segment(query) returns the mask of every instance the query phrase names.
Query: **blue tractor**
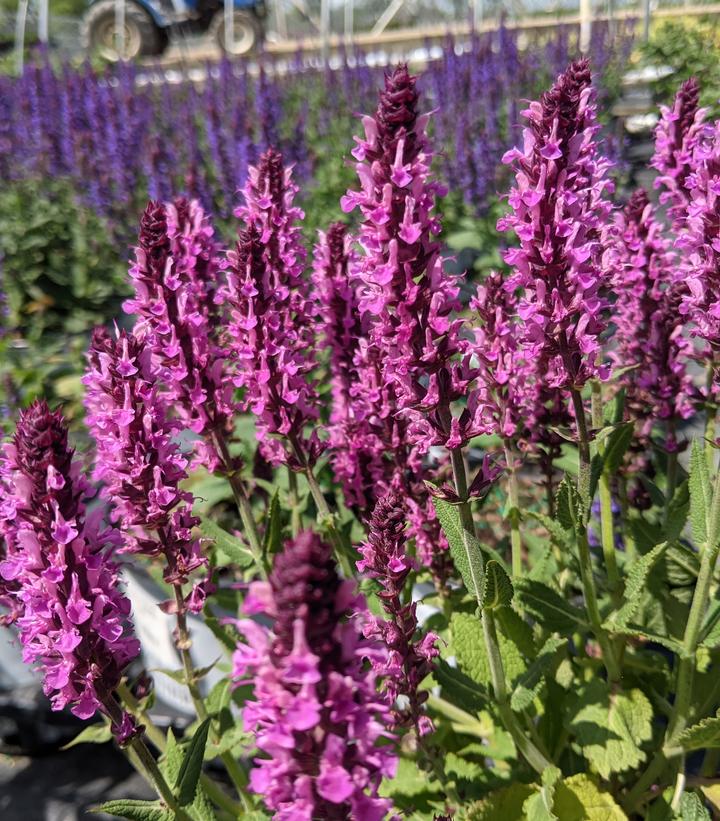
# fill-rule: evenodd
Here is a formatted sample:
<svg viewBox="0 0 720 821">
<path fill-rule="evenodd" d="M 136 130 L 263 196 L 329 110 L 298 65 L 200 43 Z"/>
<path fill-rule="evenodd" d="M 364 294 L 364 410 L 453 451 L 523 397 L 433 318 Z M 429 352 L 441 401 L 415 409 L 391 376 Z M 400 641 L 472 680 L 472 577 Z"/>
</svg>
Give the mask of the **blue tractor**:
<svg viewBox="0 0 720 821">
<path fill-rule="evenodd" d="M 266 13 L 264 0 L 92 0 L 84 19 L 84 37 L 87 50 L 110 61 L 129 60 L 144 56 L 158 56 L 163 52 L 169 41 L 171 30 L 198 33 L 207 32 L 224 51 L 234 56 L 251 55 L 262 41 L 263 23 Z M 229 9 L 224 3 L 232 4 Z"/>
</svg>

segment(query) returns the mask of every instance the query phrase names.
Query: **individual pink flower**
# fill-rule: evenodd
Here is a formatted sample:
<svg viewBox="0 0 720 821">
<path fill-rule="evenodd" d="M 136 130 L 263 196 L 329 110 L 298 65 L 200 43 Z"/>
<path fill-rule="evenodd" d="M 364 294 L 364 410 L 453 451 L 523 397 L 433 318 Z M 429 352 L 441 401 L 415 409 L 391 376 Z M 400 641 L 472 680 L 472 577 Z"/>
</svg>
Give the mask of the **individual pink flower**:
<svg viewBox="0 0 720 821">
<path fill-rule="evenodd" d="M 216 296 L 220 282 L 220 257 L 212 226 L 197 202 L 180 198 L 173 204 L 149 203 L 142 217 L 135 263 L 129 271 L 136 295 L 124 303 L 124 311 L 138 316 L 134 333 L 153 353 L 150 363 L 163 394 L 184 426 L 199 437 L 196 445 L 197 461 L 213 472 L 224 462 L 213 442 L 214 436 L 230 433 L 235 406 L 231 382 L 226 371 L 227 352 L 217 343 L 217 331 L 222 319 Z"/>
<path fill-rule="evenodd" d="M 250 678 L 254 686 L 254 700 L 246 701 L 243 711 L 244 728 L 254 733 L 261 756 L 255 760 L 249 785 L 278 819 L 293 821 L 336 820 L 381 821 L 392 808 L 391 801 L 377 796 L 381 778 L 394 776 L 397 759 L 389 738 L 389 708 L 384 697 L 377 693 L 377 668 L 385 652 L 381 646 L 362 637 L 362 629 L 368 618 L 363 598 L 355 594 L 352 581 L 340 581 L 330 547 L 311 532 L 302 532 L 278 554 L 268 583 L 253 582 L 245 607 L 247 613 L 263 613 L 274 621 L 271 631 L 254 620 L 241 620 L 237 626 L 246 643 L 239 644 L 234 656 L 234 678 L 240 683 Z"/>
<path fill-rule="evenodd" d="M 129 600 L 121 593 L 117 566 L 110 558 L 119 538 L 117 532 L 103 528 L 98 514 L 87 517 L 85 503 L 89 489 L 67 443 L 67 425 L 60 412 L 51 412 L 45 402 L 34 402 L 20 417 L 12 444 L 5 444 L 2 459 L 3 500 L 0 523 L 7 550 L 0 567 L 0 576 L 12 585 L 9 592 L 15 601 L 18 628 L 25 662 L 38 664 L 44 673 L 44 691 L 55 711 L 68 707 L 78 718 L 89 719 L 98 711 L 116 718 L 119 709 L 112 696 L 125 668 L 139 654 L 139 644 L 132 634 Z M 126 741 L 137 731 L 131 718 L 123 713 L 122 725 L 112 727 L 120 741 Z"/>
<path fill-rule="evenodd" d="M 170 420 L 165 397 L 158 391 L 152 359 L 152 350 L 135 337 L 121 331 L 114 340 L 104 328 L 94 332 L 88 356 L 88 369 L 83 379 L 86 389 L 87 424 L 96 442 L 95 478 L 103 483 L 103 495 L 113 503 L 115 515 L 122 527 L 125 551 L 150 555 L 163 555 L 165 559 L 164 578 L 168 584 L 181 587 L 188 583 L 191 574 L 199 569 L 207 570 L 208 562 L 191 530 L 200 522 L 191 512 L 193 495 L 179 486 L 187 477 L 187 459 L 181 452 L 176 441 L 179 423 Z M 185 599 L 186 606 L 197 613 L 201 610 L 210 584 L 208 578 L 197 583 Z"/>
<path fill-rule="evenodd" d="M 297 189 L 292 180 L 291 169 L 285 169 L 280 153 L 270 148 L 261 158 L 257 168 L 251 168 L 244 190 L 245 204 L 235 211 L 248 227 L 239 232 L 236 249 L 228 254 L 229 265 L 224 299 L 230 313 L 226 341 L 235 365 L 235 384 L 244 390 L 244 407 L 255 416 L 257 436 L 264 456 L 274 464 L 288 463 L 294 465 L 314 462 L 322 448 L 315 434 L 306 437 L 305 427 L 314 423 L 318 415 L 317 387 L 309 376 L 315 365 L 314 357 L 315 317 L 308 284 L 303 277 L 305 254 L 297 221 L 304 215 L 292 202 Z"/>
<path fill-rule="evenodd" d="M 608 304 L 602 293 L 601 234 L 612 208 L 607 197 L 614 187 L 606 175 L 609 164 L 598 152 L 595 95 L 587 59 L 573 62 L 547 93 L 522 113 L 527 120 L 522 148 L 514 148 L 502 159 L 515 170 L 515 185 L 509 194 L 510 213 L 498 221 L 498 230 L 513 230 L 520 245 L 505 252 L 505 261 L 515 270 L 507 283 L 508 290 L 523 289 L 518 308 L 527 358 L 540 361 L 554 380 L 551 387 L 580 389 L 591 377 L 605 378 L 608 372 L 600 360 L 601 349 L 600 336 L 606 325 L 603 314 Z"/>
</svg>

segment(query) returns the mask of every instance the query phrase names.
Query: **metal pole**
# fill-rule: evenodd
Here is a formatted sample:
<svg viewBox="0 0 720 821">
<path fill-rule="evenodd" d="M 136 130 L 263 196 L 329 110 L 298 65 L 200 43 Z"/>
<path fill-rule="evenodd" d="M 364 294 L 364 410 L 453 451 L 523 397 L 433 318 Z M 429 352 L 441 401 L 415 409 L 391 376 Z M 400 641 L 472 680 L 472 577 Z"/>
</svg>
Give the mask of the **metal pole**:
<svg viewBox="0 0 720 821">
<path fill-rule="evenodd" d="M 47 44 L 49 39 L 49 21 L 48 0 L 39 0 L 38 5 L 38 38 L 41 43 Z"/>
<path fill-rule="evenodd" d="M 125 33 L 125 0 L 115 0 L 115 35 L 117 52 L 120 60 L 125 59 L 126 50 Z"/>
<path fill-rule="evenodd" d="M 322 46 L 322 57 L 324 62 L 328 61 L 330 26 L 330 7 L 329 0 L 321 0 L 321 21 L 320 31 Z"/>
<path fill-rule="evenodd" d="M 643 39 L 646 43 L 649 39 L 650 24 L 651 18 L 651 13 L 650 0 L 643 0 Z"/>
<path fill-rule="evenodd" d="M 475 30 L 478 30 L 483 20 L 484 14 L 484 0 L 471 0 L 471 3 L 473 15 L 473 26 Z"/>
<path fill-rule="evenodd" d="M 344 13 L 344 34 L 346 42 L 352 42 L 354 35 L 354 0 L 345 0 Z"/>
<path fill-rule="evenodd" d="M 224 35 L 226 54 L 233 54 L 234 32 L 234 0 L 225 0 L 224 5 Z"/>
<path fill-rule="evenodd" d="M 277 32 L 281 39 L 287 39 L 288 32 L 287 31 L 287 24 L 286 20 L 284 0 L 275 0 L 274 7 L 275 5 L 275 16 Z"/>
<path fill-rule="evenodd" d="M 590 48 L 592 29 L 592 0 L 580 0 L 580 6 L 579 10 L 580 16 L 580 50 L 583 54 L 587 54 Z"/>
<path fill-rule="evenodd" d="M 28 7 L 28 0 L 19 0 L 16 18 L 15 45 L 15 49 L 16 69 L 18 74 L 22 74 L 24 63 L 24 44 Z"/>
</svg>

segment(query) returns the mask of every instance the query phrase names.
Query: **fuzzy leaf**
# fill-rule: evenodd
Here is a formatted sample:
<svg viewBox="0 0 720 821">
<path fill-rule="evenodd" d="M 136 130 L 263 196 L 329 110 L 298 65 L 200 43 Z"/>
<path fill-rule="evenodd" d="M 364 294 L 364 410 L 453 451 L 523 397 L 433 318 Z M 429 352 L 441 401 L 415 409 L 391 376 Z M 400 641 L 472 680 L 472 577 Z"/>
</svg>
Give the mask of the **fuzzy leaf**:
<svg viewBox="0 0 720 821">
<path fill-rule="evenodd" d="M 229 678 L 224 678 L 217 682 L 211 690 L 206 699 L 206 706 L 208 713 L 212 716 L 216 715 L 230 703 L 231 699 L 231 683 Z"/>
<path fill-rule="evenodd" d="M 203 614 L 206 625 L 222 645 L 230 652 L 234 652 L 237 646 L 237 634 L 234 635 L 232 630 L 221 623 L 215 616 L 209 613 L 207 606 Z"/>
<path fill-rule="evenodd" d="M 681 797 L 678 816 L 678 821 L 711 821 L 711 816 L 702 799 L 696 792 L 690 791 L 685 791 Z"/>
<path fill-rule="evenodd" d="M 610 694 L 607 683 L 596 678 L 584 686 L 576 695 L 569 728 L 581 746 L 583 754 L 603 779 L 608 779 L 612 773 L 623 772 L 637 767 L 647 758 L 640 746 L 652 738 L 652 706 L 641 690 L 635 688 L 622 693 Z"/>
<path fill-rule="evenodd" d="M 572 536 L 563 526 L 560 522 L 542 513 L 533 511 L 528 511 L 523 515 L 533 518 L 541 524 L 548 532 L 553 542 L 560 547 L 567 548 L 572 544 Z"/>
<path fill-rule="evenodd" d="M 511 697 L 511 708 L 519 713 L 529 707 L 539 692 L 545 675 L 552 665 L 558 650 L 568 643 L 566 639 L 551 636 L 544 644 L 537 657 L 531 664 L 520 678 Z"/>
<path fill-rule="evenodd" d="M 454 563 L 463 580 L 468 591 L 473 597 L 479 597 L 483 589 L 484 565 L 480 543 L 470 533 L 465 533 L 461 523 L 460 514 L 456 507 L 441 499 L 433 496 L 433 502 L 443 531 L 448 541 L 451 555 Z"/>
<path fill-rule="evenodd" d="M 690 507 L 690 502 L 688 482 L 684 481 L 677 487 L 673 496 L 668 505 L 667 518 L 664 537 L 666 541 L 670 544 L 678 540 L 684 529 L 687 521 Z"/>
<path fill-rule="evenodd" d="M 113 816 L 129 819 L 133 821 L 172 821 L 174 814 L 158 801 L 147 801 L 127 799 L 107 801 L 101 805 L 92 808 L 92 812 L 97 813 L 103 812 Z"/>
<path fill-rule="evenodd" d="M 253 736 L 249 733 L 244 732 L 242 726 L 236 725 L 221 733 L 218 744 L 212 743 L 207 744 L 204 755 L 204 760 L 208 761 L 218 757 L 239 747 L 247 747 L 253 742 Z"/>
<path fill-rule="evenodd" d="M 456 657 L 459 670 L 484 688 L 489 688 L 491 683 L 490 667 L 485 647 L 481 621 L 473 614 L 454 612 L 451 617 L 450 629 L 451 635 L 450 650 Z M 508 681 L 513 681 L 524 672 L 526 667 L 522 652 L 516 641 L 508 637 L 505 631 L 498 631 L 498 639 L 500 651 Z"/>
<path fill-rule="evenodd" d="M 686 750 L 694 750 L 720 747 L 720 710 L 715 717 L 707 718 L 682 732 L 678 739 L 679 744 Z"/>
<path fill-rule="evenodd" d="M 532 795 L 525 801 L 523 808 L 527 821 L 560 821 L 553 811 L 554 807 L 554 799 L 557 782 L 561 777 L 561 772 L 556 766 L 549 766 L 542 772 L 540 791 Z"/>
<path fill-rule="evenodd" d="M 708 526 L 707 522 L 711 504 L 711 487 L 704 449 L 697 440 L 693 440 L 690 461 L 689 487 L 690 495 L 690 518 L 693 538 L 697 545 L 703 545 L 707 540 Z"/>
<path fill-rule="evenodd" d="M 518 782 L 507 787 L 493 792 L 485 799 L 470 806 L 461 817 L 465 821 L 496 821 L 500 819 L 504 821 L 525 821 L 524 804 L 533 793 L 533 787 Z"/>
<path fill-rule="evenodd" d="M 632 440 L 634 432 L 634 426 L 632 422 L 627 422 L 616 426 L 607 437 L 605 448 L 603 455 L 603 471 L 607 473 L 611 476 L 615 475 L 621 466 L 623 458 Z"/>
<path fill-rule="evenodd" d="M 600 790 L 588 775 L 580 774 L 570 777 L 557 784 L 553 810 L 561 821 L 627 821 L 627 816 L 615 801 L 610 793 Z"/>
<path fill-rule="evenodd" d="M 112 740 L 112 733 L 109 725 L 104 723 L 97 723 L 86 727 L 73 739 L 61 748 L 61 750 L 67 750 L 79 744 L 87 743 L 102 744 Z"/>
<path fill-rule="evenodd" d="M 681 642 L 668 636 L 664 636 L 654 632 L 646 630 L 633 624 L 628 625 L 615 626 L 615 632 L 620 635 L 626 635 L 643 639 L 649 642 L 653 642 L 661 645 L 679 656 L 683 656 L 685 652 Z"/>
<path fill-rule="evenodd" d="M 488 562 L 485 568 L 485 575 L 483 581 L 481 602 L 483 609 L 493 610 L 502 607 L 507 606 L 511 603 L 514 593 L 512 582 L 507 574 L 498 562 L 493 559 Z"/>
<path fill-rule="evenodd" d="M 203 721 L 195 731 L 185 755 L 175 783 L 179 805 L 185 806 L 194 800 L 201 771 L 211 720 L 208 718 Z"/>
<path fill-rule="evenodd" d="M 582 501 L 574 483 L 566 473 L 558 489 L 556 500 L 557 517 L 562 527 L 566 530 L 574 532 L 577 523 L 584 519 Z"/>
<path fill-rule="evenodd" d="M 451 666 L 444 659 L 438 659 L 433 669 L 432 676 L 442 689 L 443 698 L 456 706 L 461 707 L 469 712 L 478 712 L 487 706 L 489 695 L 487 689 L 479 686 L 474 680 L 457 668 Z"/>
<path fill-rule="evenodd" d="M 667 543 L 663 543 L 653 548 L 650 552 L 633 562 L 628 570 L 623 603 L 619 609 L 611 615 L 604 625 L 605 629 L 613 632 L 616 626 L 625 626 L 634 616 L 642 601 L 641 595 L 645 589 L 647 578 L 655 563 L 661 556 L 667 547 Z"/>
<path fill-rule="evenodd" d="M 172 784 L 176 782 L 180 773 L 186 753 L 186 747 L 181 746 L 176 740 L 172 729 L 167 729 L 166 748 L 160 763 L 160 768 L 167 781 Z M 190 817 L 196 821 L 216 821 L 212 807 L 202 787 L 198 785 L 194 799 L 188 808 Z"/>
<path fill-rule="evenodd" d="M 540 582 L 523 578 L 515 580 L 515 592 L 523 610 L 530 615 L 548 631 L 568 635 L 576 630 L 578 625 L 586 627 L 585 614 L 580 610 L 572 605 L 556 591 L 552 588 Z"/>
<path fill-rule="evenodd" d="M 714 649 L 720 645 L 720 604 L 717 604 L 715 609 L 709 612 L 704 625 L 701 631 L 702 640 L 700 646 L 709 649 Z"/>
<path fill-rule="evenodd" d="M 241 569 L 249 568 L 254 563 L 254 559 L 248 547 L 239 539 L 226 531 L 210 518 L 202 518 L 199 529 L 202 536 L 213 541 L 217 549 L 226 556 L 229 562 Z"/>
</svg>

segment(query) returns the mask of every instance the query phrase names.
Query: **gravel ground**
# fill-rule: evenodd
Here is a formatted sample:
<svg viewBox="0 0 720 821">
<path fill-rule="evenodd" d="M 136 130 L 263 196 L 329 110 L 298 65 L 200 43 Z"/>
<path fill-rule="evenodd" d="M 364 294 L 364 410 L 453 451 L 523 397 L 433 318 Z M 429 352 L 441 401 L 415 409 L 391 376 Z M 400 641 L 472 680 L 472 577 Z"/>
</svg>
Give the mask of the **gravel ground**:
<svg viewBox="0 0 720 821">
<path fill-rule="evenodd" d="M 0 755 L 0 820 L 5 821 L 79 821 L 92 818 L 97 819 L 110 817 L 87 812 L 89 808 L 109 799 L 122 798 L 153 799 L 153 794 L 121 754 L 109 744 L 101 745 L 81 745 L 66 751 L 35 757 Z"/>
</svg>

